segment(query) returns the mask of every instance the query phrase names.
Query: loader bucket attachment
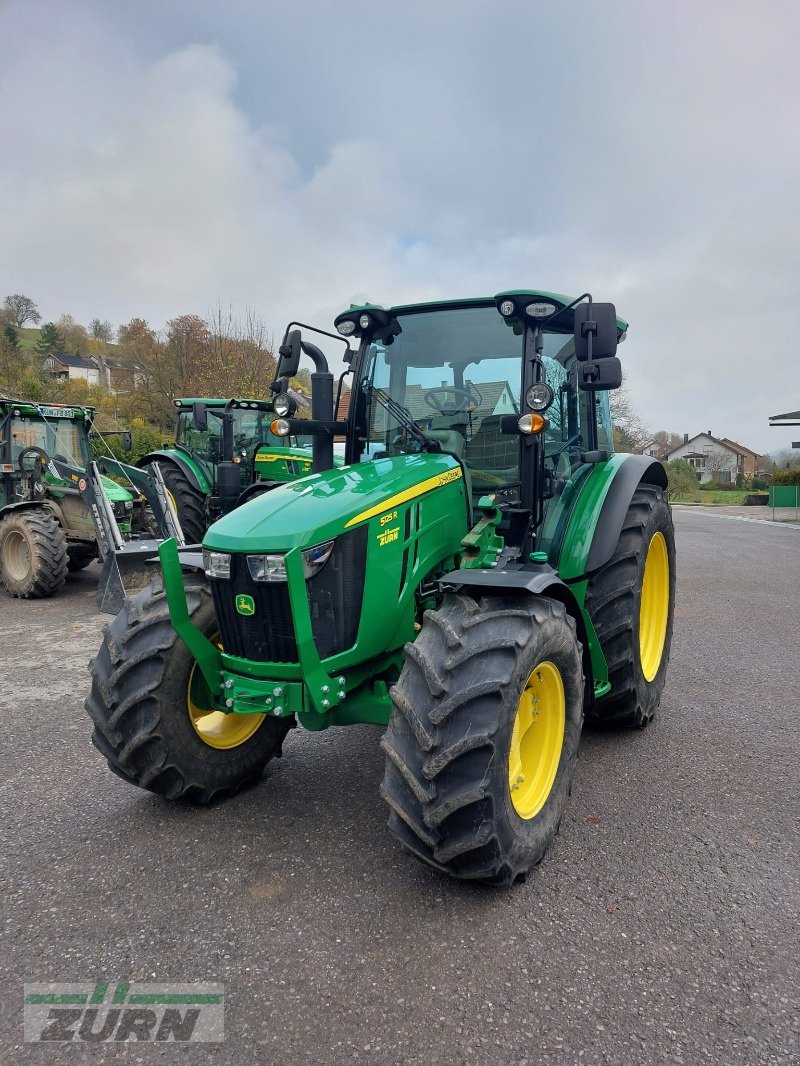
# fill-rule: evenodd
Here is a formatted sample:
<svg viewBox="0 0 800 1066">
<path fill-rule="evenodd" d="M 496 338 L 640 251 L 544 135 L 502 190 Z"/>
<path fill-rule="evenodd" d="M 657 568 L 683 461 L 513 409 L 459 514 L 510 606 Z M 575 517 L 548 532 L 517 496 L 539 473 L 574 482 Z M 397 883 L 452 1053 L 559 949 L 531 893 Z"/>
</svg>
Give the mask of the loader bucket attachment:
<svg viewBox="0 0 800 1066">
<path fill-rule="evenodd" d="M 148 584 L 152 575 L 155 571 L 152 564 L 158 562 L 158 554 L 159 540 L 151 539 L 127 542 L 120 548 L 109 553 L 103 561 L 96 597 L 98 609 L 105 613 L 116 614 L 121 610 L 127 596 L 131 595 Z"/>
</svg>

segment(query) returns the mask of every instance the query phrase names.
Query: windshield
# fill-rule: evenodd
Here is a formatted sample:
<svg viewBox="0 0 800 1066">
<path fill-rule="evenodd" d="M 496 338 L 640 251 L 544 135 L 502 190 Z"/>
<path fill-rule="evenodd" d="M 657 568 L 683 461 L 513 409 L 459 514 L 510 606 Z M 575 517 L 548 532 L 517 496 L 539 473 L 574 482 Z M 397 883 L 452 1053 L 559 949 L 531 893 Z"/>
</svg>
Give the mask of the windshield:
<svg viewBox="0 0 800 1066">
<path fill-rule="evenodd" d="M 252 409 L 234 408 L 230 411 L 234 417 L 234 448 L 238 452 L 246 451 L 250 456 L 259 446 L 266 445 L 284 448 L 289 446 L 310 447 L 310 437 L 279 438 L 270 432 L 269 425 L 274 417 L 274 413 Z M 176 440 L 186 448 L 213 463 L 222 461 L 222 420 L 215 415 L 211 407 L 208 411 L 208 428 L 204 431 L 195 430 L 191 411 L 179 412 Z"/>
<path fill-rule="evenodd" d="M 18 416 L 11 419 L 11 458 L 14 463 L 22 451 L 29 447 L 37 447 L 46 452 L 48 456 L 67 462 L 71 465 L 83 469 L 88 468 L 89 456 L 86 423 L 57 418 L 47 420 L 25 416 Z"/>
<path fill-rule="evenodd" d="M 472 491 L 476 493 L 519 483 L 520 436 L 500 433 L 502 415 L 518 415 L 525 409 L 521 399 L 523 337 L 510 328 L 492 305 L 397 315 L 400 332 L 387 344 L 375 340 L 369 345 L 365 384 L 378 394 L 370 399 L 367 459 L 406 451 L 413 447 L 398 411 L 390 414 L 381 400 L 386 397 L 401 405 L 419 428 L 466 462 L 471 475 Z M 545 333 L 542 359 L 556 399 L 547 414 L 551 422 L 546 439 L 559 447 L 576 423 L 570 398 L 568 362 L 574 362 L 573 335 Z"/>
</svg>

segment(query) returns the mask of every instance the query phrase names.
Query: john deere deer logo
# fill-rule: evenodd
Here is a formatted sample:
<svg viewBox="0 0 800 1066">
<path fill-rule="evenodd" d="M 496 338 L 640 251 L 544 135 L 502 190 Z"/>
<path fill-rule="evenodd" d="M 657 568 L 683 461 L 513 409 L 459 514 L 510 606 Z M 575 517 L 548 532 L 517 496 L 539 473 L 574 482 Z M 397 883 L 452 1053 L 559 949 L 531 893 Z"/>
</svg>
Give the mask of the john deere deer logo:
<svg viewBox="0 0 800 1066">
<path fill-rule="evenodd" d="M 235 604 L 237 612 L 241 615 L 246 616 L 253 616 L 255 613 L 255 604 L 253 599 L 250 595 L 240 594 L 236 596 Z"/>
</svg>

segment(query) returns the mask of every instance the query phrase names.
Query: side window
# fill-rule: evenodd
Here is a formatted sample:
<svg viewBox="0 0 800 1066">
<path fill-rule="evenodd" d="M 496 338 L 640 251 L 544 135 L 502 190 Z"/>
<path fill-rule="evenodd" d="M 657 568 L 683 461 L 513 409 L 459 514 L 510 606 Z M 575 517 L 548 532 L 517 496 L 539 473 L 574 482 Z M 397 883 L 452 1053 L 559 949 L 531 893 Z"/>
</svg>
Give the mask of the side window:
<svg viewBox="0 0 800 1066">
<path fill-rule="evenodd" d="M 607 390 L 596 394 L 597 428 L 598 449 L 614 452 L 612 423 L 609 394 Z"/>
</svg>

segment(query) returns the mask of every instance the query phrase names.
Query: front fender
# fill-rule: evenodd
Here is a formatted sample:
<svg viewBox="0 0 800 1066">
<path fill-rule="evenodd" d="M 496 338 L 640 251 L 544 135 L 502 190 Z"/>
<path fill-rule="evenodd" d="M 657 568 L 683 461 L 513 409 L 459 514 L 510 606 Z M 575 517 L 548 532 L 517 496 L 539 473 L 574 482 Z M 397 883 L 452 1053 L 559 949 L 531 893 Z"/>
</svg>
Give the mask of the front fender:
<svg viewBox="0 0 800 1066">
<path fill-rule="evenodd" d="M 20 502 L 6 505 L 0 508 L 0 519 L 13 512 L 25 510 L 38 509 L 47 510 L 43 501 L 22 501 Z"/>
<path fill-rule="evenodd" d="M 583 605 L 571 587 L 564 582 L 550 566 L 540 565 L 533 569 L 510 570 L 480 569 L 457 569 L 446 574 L 438 581 L 442 591 L 462 592 L 474 596 L 480 593 L 525 593 L 557 600 L 563 604 L 567 612 L 575 621 L 577 636 L 581 644 L 587 695 L 593 692 L 596 697 L 608 690 L 608 671 L 606 661 L 590 620 L 583 610 Z"/>
</svg>

